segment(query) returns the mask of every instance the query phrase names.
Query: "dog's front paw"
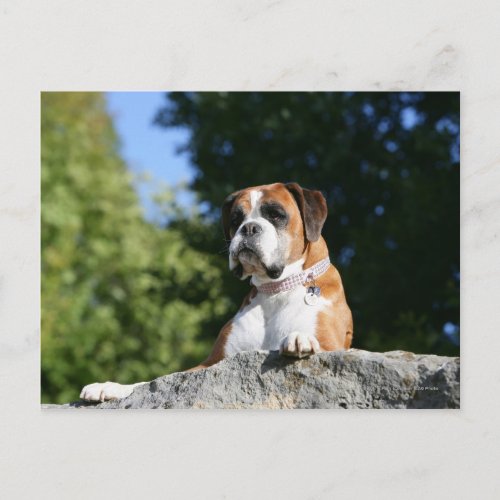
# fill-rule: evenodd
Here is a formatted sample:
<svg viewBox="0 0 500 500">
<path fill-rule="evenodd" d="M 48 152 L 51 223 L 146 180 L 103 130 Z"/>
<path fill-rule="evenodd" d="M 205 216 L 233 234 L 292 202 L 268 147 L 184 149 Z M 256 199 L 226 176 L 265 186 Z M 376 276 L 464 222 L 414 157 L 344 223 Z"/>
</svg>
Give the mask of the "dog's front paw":
<svg viewBox="0 0 500 500">
<path fill-rule="evenodd" d="M 128 396 L 133 392 L 134 385 L 124 385 L 113 382 L 106 382 L 104 383 L 95 383 L 85 386 L 80 393 L 80 398 L 87 401 L 101 401 L 101 402 L 114 399 L 120 399 Z"/>
<path fill-rule="evenodd" d="M 313 336 L 298 332 L 293 332 L 281 341 L 280 348 L 280 354 L 301 358 L 321 351 L 321 349 L 318 340 Z"/>
</svg>

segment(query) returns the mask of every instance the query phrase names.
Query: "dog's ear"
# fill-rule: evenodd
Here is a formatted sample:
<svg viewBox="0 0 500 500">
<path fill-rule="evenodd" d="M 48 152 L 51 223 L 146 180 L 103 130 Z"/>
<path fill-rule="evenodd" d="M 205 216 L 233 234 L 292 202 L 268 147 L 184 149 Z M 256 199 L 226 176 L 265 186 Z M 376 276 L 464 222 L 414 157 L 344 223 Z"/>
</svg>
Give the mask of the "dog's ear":
<svg viewBox="0 0 500 500">
<path fill-rule="evenodd" d="M 326 219 L 328 210 L 325 198 L 320 191 L 311 190 L 302 188 L 298 183 L 288 183 L 284 185 L 294 197 L 299 208 L 304 226 L 306 239 L 312 243 L 320 239 L 322 229 Z"/>
<path fill-rule="evenodd" d="M 222 209 L 222 222 L 224 233 L 225 240 L 228 241 L 231 239 L 230 234 L 230 213 L 234 202 L 236 198 L 240 191 L 236 191 L 238 192 L 233 193 L 226 198 L 223 204 Z"/>
</svg>

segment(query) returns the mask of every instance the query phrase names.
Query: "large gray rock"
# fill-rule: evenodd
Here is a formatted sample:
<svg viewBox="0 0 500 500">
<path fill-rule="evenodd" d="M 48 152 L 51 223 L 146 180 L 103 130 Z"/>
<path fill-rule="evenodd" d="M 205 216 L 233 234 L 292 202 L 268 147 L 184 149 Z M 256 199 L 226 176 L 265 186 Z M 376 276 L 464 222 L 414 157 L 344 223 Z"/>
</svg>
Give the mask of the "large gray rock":
<svg viewBox="0 0 500 500">
<path fill-rule="evenodd" d="M 282 409 L 305 408 L 459 408 L 460 397 L 459 380 L 459 359 L 432 355 L 419 355 L 402 351 L 378 353 L 352 349 L 347 351 L 323 353 L 299 360 L 284 357 L 275 352 L 256 351 L 237 354 L 205 370 L 189 373 L 177 373 L 161 377 L 136 389 L 129 397 L 92 406 L 96 408 L 177 408 Z M 76 404 L 63 406 L 80 406 Z"/>
</svg>

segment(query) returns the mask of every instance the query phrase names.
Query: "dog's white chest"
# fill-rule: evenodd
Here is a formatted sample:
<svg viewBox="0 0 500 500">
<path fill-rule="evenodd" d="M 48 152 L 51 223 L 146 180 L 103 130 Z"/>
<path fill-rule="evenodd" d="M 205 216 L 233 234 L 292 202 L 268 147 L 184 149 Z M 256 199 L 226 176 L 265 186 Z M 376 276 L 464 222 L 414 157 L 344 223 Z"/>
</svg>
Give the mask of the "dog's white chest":
<svg viewBox="0 0 500 500">
<path fill-rule="evenodd" d="M 309 306 L 304 299 L 306 291 L 304 287 L 300 286 L 292 290 L 274 295 L 258 293 L 248 305 L 235 316 L 225 347 L 225 355 L 231 355 L 241 351 L 256 350 L 278 350 L 281 342 L 285 337 L 293 332 L 299 332 L 313 337 L 316 332 L 317 318 L 318 312 L 330 302 L 319 296 L 317 303 Z"/>
</svg>

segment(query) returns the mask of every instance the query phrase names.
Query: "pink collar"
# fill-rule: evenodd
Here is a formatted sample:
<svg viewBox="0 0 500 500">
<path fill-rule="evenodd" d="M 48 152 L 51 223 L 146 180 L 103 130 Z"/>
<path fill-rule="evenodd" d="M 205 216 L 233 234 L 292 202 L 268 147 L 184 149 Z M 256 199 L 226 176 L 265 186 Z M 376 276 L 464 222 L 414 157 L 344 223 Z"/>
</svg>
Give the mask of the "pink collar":
<svg viewBox="0 0 500 500">
<path fill-rule="evenodd" d="M 326 258 L 318 262 L 311 267 L 299 273 L 290 276 L 280 281 L 266 283 L 257 287 L 257 291 L 269 294 L 276 294 L 284 291 L 288 291 L 315 279 L 326 272 L 331 264 L 328 256 Z"/>
</svg>

